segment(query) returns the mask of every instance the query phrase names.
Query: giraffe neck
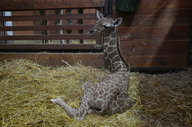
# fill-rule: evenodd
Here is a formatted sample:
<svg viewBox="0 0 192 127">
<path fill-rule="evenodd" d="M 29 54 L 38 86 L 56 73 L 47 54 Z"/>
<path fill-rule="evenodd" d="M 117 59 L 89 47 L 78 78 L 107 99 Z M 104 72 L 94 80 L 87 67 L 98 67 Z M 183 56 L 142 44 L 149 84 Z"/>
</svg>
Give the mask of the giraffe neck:
<svg viewBox="0 0 192 127">
<path fill-rule="evenodd" d="M 109 31 L 111 32 L 106 33 L 104 36 L 104 53 L 106 64 L 105 66 L 112 72 L 120 70 L 127 70 L 127 66 L 125 65 L 125 61 L 121 55 L 119 48 L 119 37 L 118 33 L 117 28 L 114 28 Z"/>
</svg>

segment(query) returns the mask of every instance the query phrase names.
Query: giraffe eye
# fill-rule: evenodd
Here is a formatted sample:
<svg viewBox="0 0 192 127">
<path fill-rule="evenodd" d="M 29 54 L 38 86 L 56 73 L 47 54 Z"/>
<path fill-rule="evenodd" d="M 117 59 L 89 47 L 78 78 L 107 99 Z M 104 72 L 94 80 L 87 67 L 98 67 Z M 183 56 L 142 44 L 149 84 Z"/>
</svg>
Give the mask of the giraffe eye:
<svg viewBox="0 0 192 127">
<path fill-rule="evenodd" d="M 103 26 L 106 30 L 107 29 L 110 27 L 105 25 Z"/>
</svg>

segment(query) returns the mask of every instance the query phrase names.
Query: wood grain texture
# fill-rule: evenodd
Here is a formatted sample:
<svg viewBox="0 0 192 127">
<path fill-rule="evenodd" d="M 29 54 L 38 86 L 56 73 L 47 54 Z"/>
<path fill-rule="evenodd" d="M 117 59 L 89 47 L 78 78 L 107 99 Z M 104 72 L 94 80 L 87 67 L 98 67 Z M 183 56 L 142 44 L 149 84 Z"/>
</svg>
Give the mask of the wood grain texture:
<svg viewBox="0 0 192 127">
<path fill-rule="evenodd" d="M 189 39 L 190 25 L 182 25 L 164 26 L 155 26 L 155 25 L 150 27 L 148 26 L 124 26 L 119 28 L 119 32 L 121 40 L 133 40 L 137 39 L 152 40 L 187 40 Z"/>
<path fill-rule="evenodd" d="M 114 18 L 117 17 L 123 17 L 123 22 L 121 26 L 149 26 L 164 26 L 181 25 L 189 25 L 191 24 L 191 20 L 192 8 L 174 8 L 170 9 L 159 9 L 161 10 L 156 9 L 144 10 L 139 10 L 135 13 L 127 13 L 116 11 L 114 11 Z"/>
<path fill-rule="evenodd" d="M 70 39 L 95 39 L 96 36 L 80 35 L 33 35 L 25 36 L 20 35 L 16 36 L 0 36 L 0 40 L 52 40 L 57 39 L 55 40 Z"/>
<path fill-rule="evenodd" d="M 183 41 L 172 40 L 170 41 L 155 41 L 141 40 L 137 40 L 135 41 L 121 41 L 121 46 L 120 44 L 121 51 L 123 55 L 151 55 L 155 54 L 160 55 L 187 55 L 188 52 L 187 51 L 188 45 L 189 47 L 188 41 L 183 40 Z"/>
<path fill-rule="evenodd" d="M 165 8 L 185 8 L 192 7 L 192 3 L 191 0 L 141 0 L 138 8 L 139 10 L 142 9 L 150 9 Z"/>
<path fill-rule="evenodd" d="M 192 52 L 192 48 L 189 43 L 190 38 L 191 34 L 191 28 L 192 0 L 140 0 L 140 4 L 136 13 L 130 13 L 115 11 L 114 7 L 114 18 L 119 17 L 123 17 L 123 23 L 119 28 L 119 32 L 121 40 L 121 50 L 122 54 L 130 64 L 134 67 L 181 67 L 189 65 L 189 62 L 192 58 L 190 55 L 188 58 L 188 54 Z M 31 2 L 28 0 L 7 0 L 0 3 L 0 10 L 16 10 L 20 9 L 25 10 L 43 9 L 62 8 L 81 8 L 104 7 L 104 0 L 72 0 L 74 1 L 66 0 L 33 0 L 33 3 L 29 4 Z M 102 58 L 104 60 L 103 54 L 99 56 L 101 57 L 90 56 L 82 54 L 80 55 L 74 55 L 58 53 L 59 54 L 45 54 L 41 55 L 37 54 L 26 54 L 22 55 L 21 53 L 17 54 L 6 54 L 0 55 L 0 59 L 3 58 L 26 58 L 31 57 L 31 59 L 36 58 L 41 64 L 56 65 L 60 65 L 64 64 L 57 61 L 63 58 L 68 62 L 77 61 L 80 59 L 89 63 L 91 63 L 87 65 L 99 66 L 103 66 Z M 29 19 L 35 21 L 44 20 L 67 19 L 82 19 L 80 18 L 95 19 L 93 12 L 85 15 L 79 15 L 77 18 L 77 15 L 64 16 L 56 15 L 39 16 L 32 18 L 32 16 L 26 17 L 25 15 L 21 16 L 9 17 L 0 17 L 1 21 L 13 20 L 17 21 L 22 19 L 23 20 L 28 21 Z M 76 35 L 63 36 L 63 37 L 59 36 L 52 35 L 47 37 L 50 39 L 55 39 L 53 38 L 61 39 L 65 37 L 65 39 L 70 39 L 70 37 L 74 37 Z M 55 29 L 55 30 L 60 29 L 61 26 L 57 26 L 53 28 L 53 26 L 41 26 L 41 29 Z M 13 37 L 1 37 L 0 36 L 1 40 L 6 39 L 10 39 Z M 26 39 L 26 37 L 19 37 L 18 35 L 17 39 Z M 83 36 L 76 36 L 79 38 L 87 38 L 89 37 Z M 10 28 L 5 27 L 1 30 L 10 30 Z M 24 31 L 25 27 L 20 27 L 19 29 Z M 42 36 L 38 39 L 48 39 Z M 31 40 L 35 39 L 35 37 L 30 37 Z M 40 28 L 35 27 L 32 29 L 40 29 Z M 74 26 L 70 29 L 76 29 Z M 98 40 L 101 40 L 101 38 L 97 37 Z M 88 47 L 91 48 L 98 48 L 96 47 Z M 88 27 L 84 28 L 88 30 Z M 72 46 L 67 48 L 73 48 Z M 60 48 L 56 46 L 55 48 Z M 97 41 L 101 44 L 100 41 Z"/>
<path fill-rule="evenodd" d="M 5 27 L 0 27 L 0 31 L 24 31 L 31 30 L 29 31 L 44 30 L 62 30 L 60 29 L 65 30 L 70 30 L 68 29 L 72 30 L 87 29 L 89 29 L 93 27 L 93 25 L 47 25 L 45 26 L 15 26 L 9 27 L 3 26 Z"/>
<path fill-rule="evenodd" d="M 95 14 L 73 14 L 69 15 L 35 15 L 37 16 L 33 15 L 17 16 L 0 16 L 0 21 L 33 21 L 48 20 L 55 20 L 64 19 L 62 20 L 71 19 L 92 19 L 96 18 Z"/>
<path fill-rule="evenodd" d="M 0 3 L 0 11 L 9 10 L 31 10 L 46 9 L 63 8 L 87 8 L 100 7 L 104 7 L 104 5 L 105 1 L 103 0 L 5 0 L 1 0 Z"/>
<path fill-rule="evenodd" d="M 119 33 L 121 40 L 121 51 L 126 60 L 130 62 L 134 67 L 168 67 L 166 66 L 173 67 L 180 67 L 190 65 L 187 61 L 189 52 L 188 48 L 189 46 L 189 42 L 191 34 L 191 25 L 192 4 L 191 0 L 141 0 L 138 9 L 135 13 L 129 13 L 117 11 L 114 11 L 114 18 L 119 17 L 123 17 L 123 22 L 119 29 Z"/>
<path fill-rule="evenodd" d="M 182 67 L 186 65 L 187 63 L 186 55 L 159 55 L 155 54 L 153 55 L 123 55 L 123 56 L 126 60 L 126 61 L 130 63 L 131 66 L 136 67 Z"/>
<path fill-rule="evenodd" d="M 48 44 L 44 45 L 38 44 L 21 44 L 23 45 L 15 44 L 8 45 L 6 44 L 1 44 L 0 47 L 0 52 L 8 52 L 10 51 L 15 52 L 13 51 L 18 52 L 39 52 L 43 51 L 52 52 L 102 52 L 103 46 L 104 45 L 98 44 L 66 44 L 68 45 L 64 44 Z"/>
<path fill-rule="evenodd" d="M 84 64 L 88 66 L 100 67 L 104 67 L 104 57 L 103 53 L 0 53 L 0 61 L 3 62 L 6 60 L 21 59 L 26 59 L 31 60 L 37 62 L 42 65 L 57 66 L 61 66 L 66 65 L 60 60 L 63 60 L 69 63 L 69 64 L 73 64 L 80 61 Z M 138 67 L 150 67 L 157 68 L 166 67 L 171 68 L 176 67 L 180 67 L 186 64 L 186 62 L 185 55 L 179 55 L 175 56 L 171 55 L 123 55 L 127 62 L 129 62 L 133 68 Z M 178 60 L 179 58 L 179 62 Z"/>
<path fill-rule="evenodd" d="M 102 53 L 0 53 L 0 61 L 3 62 L 5 60 L 9 61 L 7 60 L 20 59 L 26 59 L 34 61 L 42 65 L 49 66 L 64 66 L 67 65 L 60 60 L 63 60 L 67 62 L 72 65 L 78 62 L 80 62 L 85 65 L 89 66 L 100 67 L 104 67 L 104 58 Z"/>
</svg>

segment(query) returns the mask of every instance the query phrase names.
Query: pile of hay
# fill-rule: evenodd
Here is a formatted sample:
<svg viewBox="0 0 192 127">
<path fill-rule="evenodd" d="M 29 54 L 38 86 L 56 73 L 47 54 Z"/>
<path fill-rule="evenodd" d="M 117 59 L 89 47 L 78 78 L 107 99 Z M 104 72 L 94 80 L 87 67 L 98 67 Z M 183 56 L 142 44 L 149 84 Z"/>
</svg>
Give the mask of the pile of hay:
<svg viewBox="0 0 192 127">
<path fill-rule="evenodd" d="M 159 126 L 192 126 L 192 71 L 190 70 L 173 74 L 154 75 L 135 73 L 131 73 L 131 84 L 128 92 L 134 101 L 133 107 L 129 110 L 121 114 L 117 114 L 109 116 L 101 116 L 94 114 L 87 115 L 83 121 L 78 121 L 70 118 L 62 108 L 50 102 L 50 99 L 60 97 L 73 108 L 78 108 L 83 93 L 81 88 L 81 84 L 88 81 L 94 83 L 98 81 L 109 73 L 104 69 L 97 69 L 92 67 L 88 67 L 78 63 L 72 66 L 59 67 L 55 68 L 42 66 L 27 60 L 12 60 L 14 61 L 0 63 L 0 126 L 4 127 L 9 126 L 19 127 L 24 126 L 32 126 L 37 127 L 37 126 L 74 127 L 78 126 L 89 127 L 115 126 L 126 127 Z"/>
<path fill-rule="evenodd" d="M 191 127 L 192 125 L 192 70 L 187 69 L 189 70 L 187 71 L 182 71 L 177 73 L 171 74 L 148 75 L 146 74 L 140 75 L 140 82 L 139 86 L 140 92 L 139 94 L 143 108 L 144 118 L 149 122 L 147 123 L 152 123 L 153 127 L 155 125 L 162 126 L 181 127 L 185 126 L 186 127 Z"/>
</svg>

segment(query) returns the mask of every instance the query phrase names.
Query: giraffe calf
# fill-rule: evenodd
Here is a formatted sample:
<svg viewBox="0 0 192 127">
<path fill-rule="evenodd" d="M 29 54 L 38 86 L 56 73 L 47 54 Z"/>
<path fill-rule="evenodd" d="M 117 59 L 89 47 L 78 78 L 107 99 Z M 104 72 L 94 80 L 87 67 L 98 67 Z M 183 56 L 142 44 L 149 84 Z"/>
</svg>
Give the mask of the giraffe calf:
<svg viewBox="0 0 192 127">
<path fill-rule="evenodd" d="M 118 18 L 114 20 L 113 19 L 108 17 L 104 17 L 98 10 L 96 14 L 98 19 L 98 20 L 93 28 L 89 30 L 88 34 L 91 35 L 98 33 L 102 33 L 104 36 L 104 50 L 105 60 L 108 64 L 107 68 L 112 72 L 96 84 L 84 83 L 82 87 L 83 91 L 84 89 L 84 94 L 82 98 L 80 106 L 78 109 L 74 109 L 67 105 L 63 100 L 59 98 L 55 99 L 51 99 L 52 102 L 61 106 L 69 115 L 69 116 L 78 120 L 83 120 L 85 115 L 91 113 L 96 113 L 102 115 L 110 115 L 112 114 L 125 112 L 127 110 L 132 106 L 132 99 L 128 97 L 128 92 L 130 76 L 130 68 L 128 71 L 128 66 L 124 63 L 125 61 L 122 56 L 121 57 L 120 50 L 118 44 L 120 43 L 119 40 L 118 32 L 117 31 L 117 27 L 121 24 L 122 20 L 122 18 Z"/>
<path fill-rule="evenodd" d="M 85 83 L 82 87 L 84 91 L 84 94 L 82 98 L 80 106 L 78 109 L 74 109 L 67 105 L 63 100 L 59 98 L 55 99 L 51 99 L 52 102 L 59 105 L 60 106 L 69 114 L 69 116 L 78 120 L 83 120 L 85 115 L 91 113 L 96 113 L 102 115 L 109 115 L 117 113 L 121 113 L 125 111 L 131 107 L 132 106 L 132 102 L 131 98 L 128 97 L 127 88 L 128 90 L 127 86 L 129 83 L 129 72 L 124 72 L 124 70 L 120 70 L 107 76 L 99 82 L 95 84 Z"/>
</svg>

